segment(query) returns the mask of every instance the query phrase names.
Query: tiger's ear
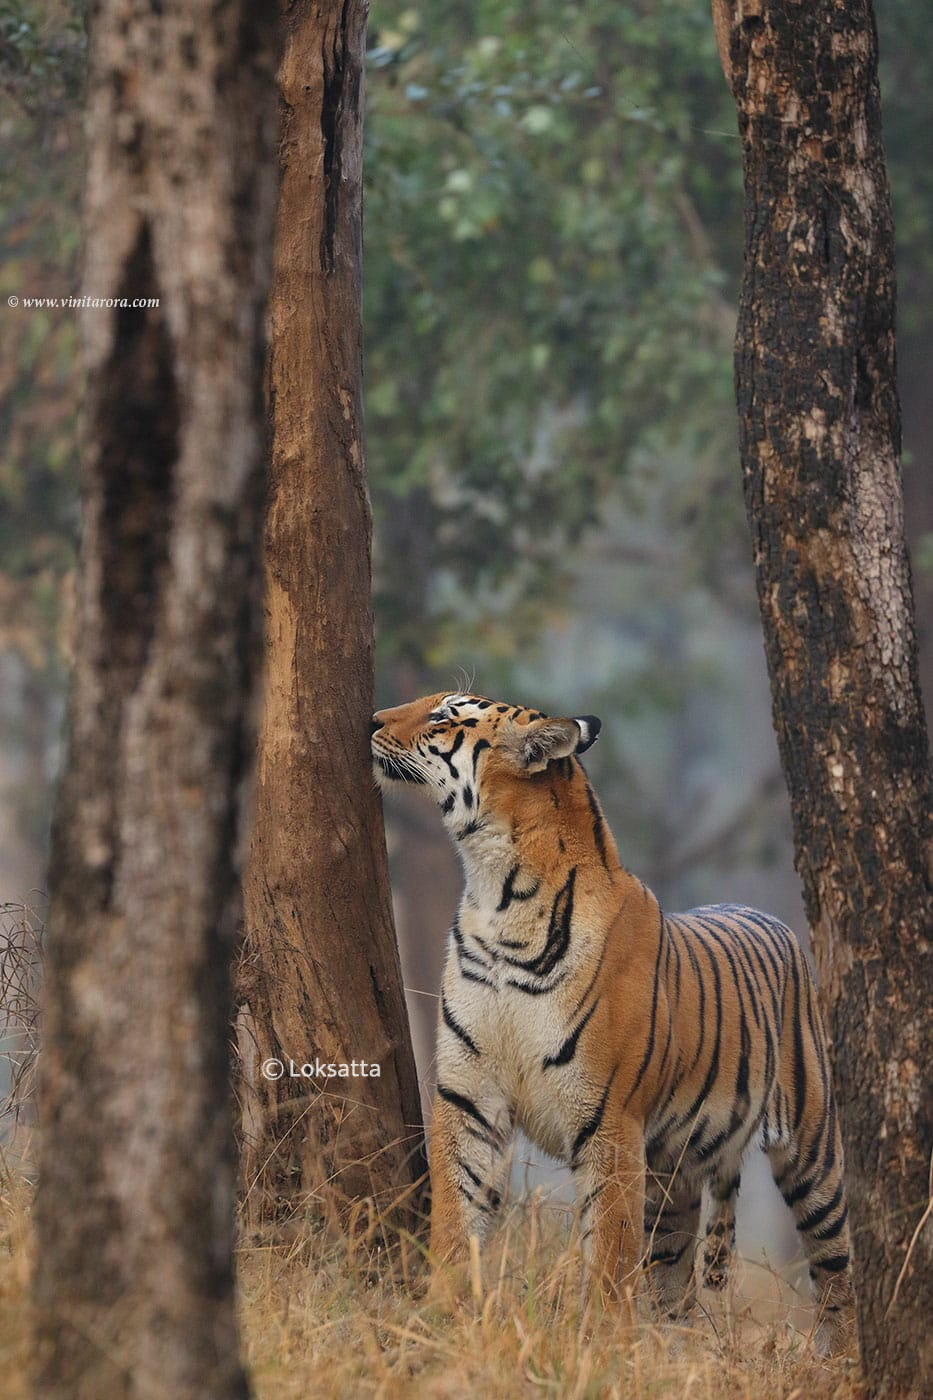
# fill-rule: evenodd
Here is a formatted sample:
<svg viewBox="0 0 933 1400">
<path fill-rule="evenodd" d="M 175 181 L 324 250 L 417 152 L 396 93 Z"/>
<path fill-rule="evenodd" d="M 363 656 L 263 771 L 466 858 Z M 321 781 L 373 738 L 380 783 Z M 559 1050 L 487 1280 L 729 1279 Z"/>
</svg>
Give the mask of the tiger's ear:
<svg viewBox="0 0 933 1400">
<path fill-rule="evenodd" d="M 512 725 L 502 740 L 502 746 L 518 767 L 529 772 L 543 771 L 551 761 L 568 757 L 575 752 L 583 752 L 594 742 L 600 728 L 600 721 L 592 716 L 571 719 L 544 719 L 524 725 Z"/>
<path fill-rule="evenodd" d="M 580 728 L 580 740 L 576 747 L 576 753 L 586 752 L 595 742 L 599 735 L 602 725 L 601 721 L 598 717 L 591 715 L 575 717 L 574 721 Z"/>
</svg>

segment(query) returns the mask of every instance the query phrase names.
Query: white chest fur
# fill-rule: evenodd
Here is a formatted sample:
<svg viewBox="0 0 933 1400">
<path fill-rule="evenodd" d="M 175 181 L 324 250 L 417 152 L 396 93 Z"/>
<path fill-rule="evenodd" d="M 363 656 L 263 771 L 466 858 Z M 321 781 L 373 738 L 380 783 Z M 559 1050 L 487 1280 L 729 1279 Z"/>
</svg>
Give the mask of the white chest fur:
<svg viewBox="0 0 933 1400">
<path fill-rule="evenodd" d="M 469 882 L 451 940 L 443 986 L 443 1012 L 438 1051 L 438 1071 L 441 1081 L 480 1102 L 485 1113 L 511 1121 L 548 1154 L 567 1161 L 573 1137 L 571 1126 L 578 1119 L 581 1095 L 588 1089 L 580 1062 L 555 1063 L 567 1035 L 565 996 L 556 996 L 557 985 L 572 998 L 581 952 L 571 946 L 553 971 L 540 978 L 525 971 L 553 938 L 554 895 L 540 892 L 540 882 L 518 870 L 513 883 L 512 897 L 503 908 L 503 889 L 512 866 L 499 879 L 492 877 L 484 904 L 479 904 L 477 881 Z"/>
</svg>

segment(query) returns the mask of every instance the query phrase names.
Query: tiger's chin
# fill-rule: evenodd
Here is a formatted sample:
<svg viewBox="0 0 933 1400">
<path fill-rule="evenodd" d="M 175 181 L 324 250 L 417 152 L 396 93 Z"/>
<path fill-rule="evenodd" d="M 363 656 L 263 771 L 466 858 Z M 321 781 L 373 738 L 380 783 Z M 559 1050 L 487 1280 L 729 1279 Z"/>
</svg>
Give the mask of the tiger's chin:
<svg viewBox="0 0 933 1400">
<path fill-rule="evenodd" d="M 378 754 L 373 757 L 373 769 L 377 784 L 381 787 L 388 787 L 397 783 L 423 785 L 427 782 L 423 775 L 403 761 L 393 757 Z"/>
</svg>

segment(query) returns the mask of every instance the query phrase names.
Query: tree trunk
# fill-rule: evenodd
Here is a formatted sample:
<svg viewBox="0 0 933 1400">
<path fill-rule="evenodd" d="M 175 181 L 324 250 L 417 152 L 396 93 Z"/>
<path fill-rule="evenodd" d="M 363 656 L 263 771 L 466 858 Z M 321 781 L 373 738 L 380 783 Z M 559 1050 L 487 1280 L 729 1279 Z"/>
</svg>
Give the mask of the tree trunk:
<svg viewBox="0 0 933 1400">
<path fill-rule="evenodd" d="M 933 1130 L 930 988 L 933 982 L 929 751 L 919 688 L 910 574 L 904 538 L 895 365 L 893 231 L 881 136 L 875 29 L 870 1 L 743 0 L 738 17 L 716 27 L 730 41 L 724 63 L 737 103 L 745 170 L 745 267 L 735 354 L 741 452 L 779 746 L 791 798 L 796 851 L 832 1040 L 854 1229 L 859 1330 L 864 1366 L 873 1393 L 902 1397 L 933 1394 L 933 1341 L 928 1319 L 933 1287 L 933 1224 L 916 1231 L 927 1207 Z"/>
<path fill-rule="evenodd" d="M 361 390 L 361 264 L 363 76 L 366 6 L 362 0 L 300 0 L 289 8 L 280 83 L 284 110 L 270 364 L 273 464 L 265 543 L 267 673 L 258 765 L 256 821 L 246 883 L 247 944 L 240 986 L 240 1042 L 245 1074 L 246 1183 L 253 1201 L 274 1198 L 277 1208 L 374 1195 L 383 1207 L 405 1196 L 410 1206 L 424 1169 L 420 1104 L 394 932 L 381 809 L 372 777 L 369 738 L 373 699 L 373 643 L 370 566 L 371 521 L 364 462 Z M 291 1077 L 289 1068 L 315 1062 L 379 1065 L 380 1075 L 347 1079 Z M 261 1077 L 257 1066 L 272 1058 L 286 1067 L 278 1080 Z"/>
<path fill-rule="evenodd" d="M 82 455 L 83 521 L 75 666 L 68 721 L 68 755 L 54 819 L 40 1107 L 42 1129 L 36 1215 L 37 1393 L 46 1399 L 246 1395 L 233 1302 L 234 1162 L 229 1076 L 230 962 L 240 915 L 240 867 L 253 758 L 260 623 L 259 548 L 263 483 L 263 321 L 270 269 L 275 193 L 275 14 L 249 0 L 137 3 L 92 5 L 83 292 L 92 298 L 158 298 L 156 306 L 88 309 L 83 316 L 83 357 L 87 378 Z"/>
</svg>

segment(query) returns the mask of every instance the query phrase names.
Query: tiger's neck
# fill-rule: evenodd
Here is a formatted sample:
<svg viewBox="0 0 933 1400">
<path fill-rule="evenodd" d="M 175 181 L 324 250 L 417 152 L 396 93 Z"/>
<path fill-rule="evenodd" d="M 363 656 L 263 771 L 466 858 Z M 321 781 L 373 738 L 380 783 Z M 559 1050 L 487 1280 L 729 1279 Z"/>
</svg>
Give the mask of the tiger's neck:
<svg viewBox="0 0 933 1400">
<path fill-rule="evenodd" d="M 537 895 L 546 895 L 555 882 L 562 883 L 572 869 L 579 887 L 595 892 L 633 878 L 622 869 L 615 843 L 582 766 L 574 759 L 549 768 L 530 784 L 526 778 L 498 802 L 486 796 L 468 822 L 451 826 L 451 833 L 465 872 L 464 903 L 498 927 L 522 921 Z"/>
</svg>

